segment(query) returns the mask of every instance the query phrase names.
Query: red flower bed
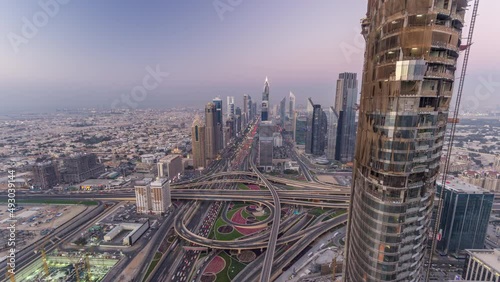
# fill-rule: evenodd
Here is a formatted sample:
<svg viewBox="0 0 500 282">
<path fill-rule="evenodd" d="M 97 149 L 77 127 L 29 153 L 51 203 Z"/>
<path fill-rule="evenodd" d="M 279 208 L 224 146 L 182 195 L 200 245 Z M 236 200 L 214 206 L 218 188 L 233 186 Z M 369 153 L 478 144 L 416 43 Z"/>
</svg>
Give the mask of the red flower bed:
<svg viewBox="0 0 500 282">
<path fill-rule="evenodd" d="M 258 185 L 250 184 L 248 185 L 246 186 L 248 186 L 250 190 L 260 190 L 260 187 Z"/>
<path fill-rule="evenodd" d="M 247 224 L 247 221 L 241 214 L 243 208 L 241 208 L 232 216 L 231 221 L 236 223 L 243 224 Z M 241 233 L 241 234 L 246 235 L 252 234 L 261 230 L 265 228 L 246 228 L 236 227 L 235 225 L 236 230 Z"/>
<path fill-rule="evenodd" d="M 225 267 L 226 262 L 225 261 L 222 257 L 218 256 L 217 256 L 213 258 L 205 270 L 204 273 L 211 273 L 216 274 L 222 271 Z"/>
</svg>

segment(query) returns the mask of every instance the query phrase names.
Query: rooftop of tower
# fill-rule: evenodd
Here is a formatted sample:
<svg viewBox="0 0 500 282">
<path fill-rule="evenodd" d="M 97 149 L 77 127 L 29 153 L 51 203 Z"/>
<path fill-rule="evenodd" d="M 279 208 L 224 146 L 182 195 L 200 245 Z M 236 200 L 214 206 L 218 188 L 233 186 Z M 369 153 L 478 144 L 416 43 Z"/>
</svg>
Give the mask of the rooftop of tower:
<svg viewBox="0 0 500 282">
<path fill-rule="evenodd" d="M 452 190 L 459 193 L 474 194 L 481 194 L 488 193 L 490 192 L 478 186 L 465 182 L 465 181 L 453 176 L 449 175 L 448 174 L 445 188 L 451 190 Z M 438 179 L 438 185 L 442 185 L 441 176 L 439 176 Z"/>
</svg>

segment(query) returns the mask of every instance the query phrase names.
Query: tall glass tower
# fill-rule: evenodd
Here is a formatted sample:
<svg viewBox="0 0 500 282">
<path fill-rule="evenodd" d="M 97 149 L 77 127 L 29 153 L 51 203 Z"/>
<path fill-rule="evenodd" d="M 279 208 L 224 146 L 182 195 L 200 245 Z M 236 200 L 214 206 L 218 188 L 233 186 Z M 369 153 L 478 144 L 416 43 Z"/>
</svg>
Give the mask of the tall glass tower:
<svg viewBox="0 0 500 282">
<path fill-rule="evenodd" d="M 355 155 L 345 257 L 345 281 L 420 281 L 423 276 L 423 261 L 431 218 L 435 189 L 453 85 L 467 0 L 416 0 L 410 1 L 388 0 L 369 0 L 367 16 L 362 22 L 362 30 L 366 43 L 363 79 Z"/>
<path fill-rule="evenodd" d="M 307 130 L 305 144 L 305 153 L 320 156 L 324 153 L 325 146 L 325 142 L 327 126 L 327 117 L 319 104 L 314 104 L 310 97 L 308 98 L 307 105 Z"/>
<path fill-rule="evenodd" d="M 193 162 L 193 166 L 195 169 L 201 167 L 206 167 L 206 159 L 205 148 L 206 144 L 205 131 L 205 125 L 201 119 L 197 115 L 192 125 L 192 142 Z"/>
<path fill-rule="evenodd" d="M 215 116 L 216 112 L 216 108 L 214 103 L 208 103 L 205 107 L 205 144 L 205 150 L 206 166 L 213 160 L 214 160 L 217 153 L 216 148 L 216 118 Z"/>
<path fill-rule="evenodd" d="M 356 131 L 355 116 L 358 88 L 357 73 L 340 73 L 337 83 L 335 102 L 335 110 L 339 118 L 337 135 L 338 137 L 336 147 L 336 154 L 335 159 L 342 162 L 351 162 L 354 157 L 354 153 L 356 137 Z"/>
<path fill-rule="evenodd" d="M 296 98 L 294 94 L 290 91 L 289 96 L 289 101 L 288 116 L 291 121 L 294 117 L 295 109 Z"/>
<path fill-rule="evenodd" d="M 270 108 L 269 101 L 269 84 L 267 76 L 266 78 L 264 88 L 262 96 L 261 118 L 262 121 L 267 121 L 269 118 L 269 106 Z"/>
<path fill-rule="evenodd" d="M 219 97 L 215 97 L 212 102 L 215 106 L 215 146 L 216 146 L 215 150 L 215 154 L 216 154 L 221 151 L 224 147 L 224 141 L 223 130 L 224 126 L 223 119 L 222 99 Z"/>
</svg>

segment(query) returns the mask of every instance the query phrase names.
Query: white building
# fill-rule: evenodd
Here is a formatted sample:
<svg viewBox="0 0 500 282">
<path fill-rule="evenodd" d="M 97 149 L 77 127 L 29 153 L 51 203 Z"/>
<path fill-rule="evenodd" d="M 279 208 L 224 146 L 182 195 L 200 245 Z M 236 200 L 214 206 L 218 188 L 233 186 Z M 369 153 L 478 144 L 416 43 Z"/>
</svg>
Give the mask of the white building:
<svg viewBox="0 0 500 282">
<path fill-rule="evenodd" d="M 469 281 L 489 281 L 500 282 L 500 249 L 482 249 L 480 250 L 466 250 L 467 254 L 466 265 L 466 269 L 463 275 L 464 280 Z"/>
<path fill-rule="evenodd" d="M 276 132 L 274 134 L 273 132 L 274 143 L 274 147 L 282 147 L 283 145 L 283 139 L 281 133 L 277 132 Z"/>
<path fill-rule="evenodd" d="M 135 186 L 135 190 L 136 202 L 137 213 L 161 214 L 166 212 L 171 205 L 171 197 L 169 180 L 165 178 L 160 178 L 152 182 L 148 181 L 144 183 Z"/>
<path fill-rule="evenodd" d="M 135 188 L 136 205 L 137 213 L 148 213 L 151 209 L 150 201 L 149 200 L 151 196 L 150 194 L 149 183 L 142 185 L 136 185 Z"/>
<path fill-rule="evenodd" d="M 154 164 L 156 161 L 156 156 L 152 154 L 143 154 L 145 155 L 141 155 L 141 162 L 143 163 L 150 164 Z"/>
<path fill-rule="evenodd" d="M 160 178 L 150 184 L 151 193 L 150 203 L 151 201 L 151 213 L 159 214 L 164 213 L 168 210 L 171 205 L 170 183 L 169 183 L 168 179 Z"/>
</svg>

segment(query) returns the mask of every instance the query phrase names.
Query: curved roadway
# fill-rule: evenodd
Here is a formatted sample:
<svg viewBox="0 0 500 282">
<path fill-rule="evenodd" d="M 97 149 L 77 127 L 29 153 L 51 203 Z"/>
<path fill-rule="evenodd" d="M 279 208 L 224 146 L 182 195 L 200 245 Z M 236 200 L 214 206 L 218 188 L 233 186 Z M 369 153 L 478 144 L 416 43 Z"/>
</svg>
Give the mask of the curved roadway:
<svg viewBox="0 0 500 282">
<path fill-rule="evenodd" d="M 267 249 L 262 267 L 260 278 L 260 282 L 266 282 L 270 281 L 271 274 L 272 270 L 272 266 L 274 258 L 278 236 L 281 216 L 281 212 L 275 212 L 273 220 L 269 239 Z M 275 211 L 281 211 L 281 204 L 279 196 L 277 190 L 273 186 L 263 175 L 257 168 L 252 157 L 250 163 L 253 170 L 264 183 L 271 193 L 275 207 Z"/>
</svg>

